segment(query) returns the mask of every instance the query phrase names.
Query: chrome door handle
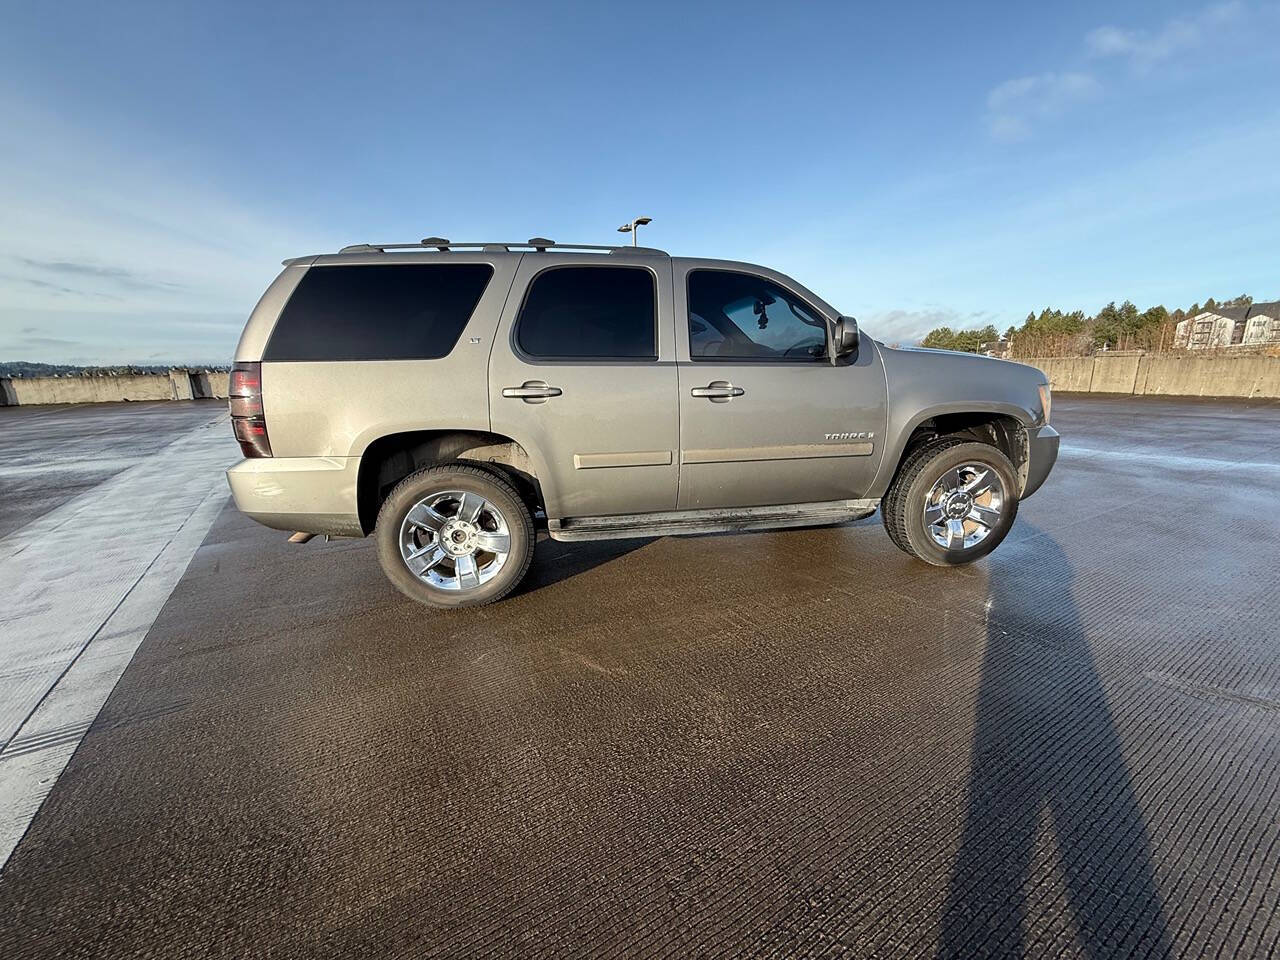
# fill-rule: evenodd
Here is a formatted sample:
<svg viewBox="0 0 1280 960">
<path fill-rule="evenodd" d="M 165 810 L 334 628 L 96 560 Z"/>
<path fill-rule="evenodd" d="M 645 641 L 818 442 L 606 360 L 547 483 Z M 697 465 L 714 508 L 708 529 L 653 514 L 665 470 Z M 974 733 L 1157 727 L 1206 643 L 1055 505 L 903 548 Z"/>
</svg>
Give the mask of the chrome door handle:
<svg viewBox="0 0 1280 960">
<path fill-rule="evenodd" d="M 715 402 L 728 402 L 731 398 L 742 396 L 745 392 L 743 388 L 734 386 L 730 382 L 717 380 L 705 387 L 691 388 L 691 396 L 698 398 L 705 398 Z"/>
<path fill-rule="evenodd" d="M 562 392 L 560 388 L 548 385 L 541 381 L 528 381 L 518 387 L 504 387 L 501 392 L 504 398 L 516 398 L 521 399 L 528 403 L 544 403 L 548 398 L 560 396 Z"/>
</svg>

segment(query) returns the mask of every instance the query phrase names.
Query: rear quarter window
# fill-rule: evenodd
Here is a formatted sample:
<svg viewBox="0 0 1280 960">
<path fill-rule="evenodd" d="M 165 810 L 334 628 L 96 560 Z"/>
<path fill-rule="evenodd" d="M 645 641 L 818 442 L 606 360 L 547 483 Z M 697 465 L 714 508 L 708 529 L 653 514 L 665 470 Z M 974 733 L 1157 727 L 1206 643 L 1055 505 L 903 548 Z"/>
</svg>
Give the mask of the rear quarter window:
<svg viewBox="0 0 1280 960">
<path fill-rule="evenodd" d="M 276 324 L 263 357 L 264 361 L 310 361 L 438 359 L 451 353 L 494 272 L 490 264 L 389 264 L 311 267 L 302 278 Z"/>
</svg>

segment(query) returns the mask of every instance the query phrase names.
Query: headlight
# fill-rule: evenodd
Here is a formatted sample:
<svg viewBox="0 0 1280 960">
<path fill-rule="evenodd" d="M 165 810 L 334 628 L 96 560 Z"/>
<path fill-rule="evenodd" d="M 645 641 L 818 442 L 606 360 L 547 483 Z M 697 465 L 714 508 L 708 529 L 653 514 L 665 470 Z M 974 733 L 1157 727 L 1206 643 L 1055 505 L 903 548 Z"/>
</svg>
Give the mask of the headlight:
<svg viewBox="0 0 1280 960">
<path fill-rule="evenodd" d="M 1043 423 L 1048 424 L 1050 420 L 1051 398 L 1051 390 L 1049 384 L 1043 384 L 1039 386 L 1039 395 L 1042 407 L 1043 415 Z"/>
</svg>

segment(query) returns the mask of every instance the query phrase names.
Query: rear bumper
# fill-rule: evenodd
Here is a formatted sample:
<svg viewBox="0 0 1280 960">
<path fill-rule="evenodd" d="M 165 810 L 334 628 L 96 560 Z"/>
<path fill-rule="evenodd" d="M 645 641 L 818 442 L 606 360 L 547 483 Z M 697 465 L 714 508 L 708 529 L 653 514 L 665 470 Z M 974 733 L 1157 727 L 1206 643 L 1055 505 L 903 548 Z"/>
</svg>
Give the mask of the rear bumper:
<svg viewBox="0 0 1280 960">
<path fill-rule="evenodd" d="M 359 458 L 308 457 L 246 459 L 227 470 L 226 474 L 237 508 L 247 516 L 269 527 L 282 530 L 346 536 L 363 536 L 357 505 L 357 485 Z"/>
<path fill-rule="evenodd" d="M 1020 499 L 1025 499 L 1033 494 L 1045 481 L 1056 461 L 1059 449 L 1060 437 L 1056 430 L 1047 424 L 1029 432 L 1027 472 L 1025 484 Z"/>
</svg>

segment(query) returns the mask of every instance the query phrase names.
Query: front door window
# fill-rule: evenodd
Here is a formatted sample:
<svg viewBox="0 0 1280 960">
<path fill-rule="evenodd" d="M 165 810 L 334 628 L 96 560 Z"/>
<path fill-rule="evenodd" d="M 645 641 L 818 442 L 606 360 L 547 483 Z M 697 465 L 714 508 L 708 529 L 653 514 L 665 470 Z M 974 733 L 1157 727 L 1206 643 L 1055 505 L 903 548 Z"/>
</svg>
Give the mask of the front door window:
<svg viewBox="0 0 1280 960">
<path fill-rule="evenodd" d="M 827 357 L 826 323 L 817 312 L 794 294 L 775 283 L 752 274 L 715 270 L 694 270 L 688 276 L 690 356 L 693 360 L 776 361 L 816 361 Z"/>
</svg>

